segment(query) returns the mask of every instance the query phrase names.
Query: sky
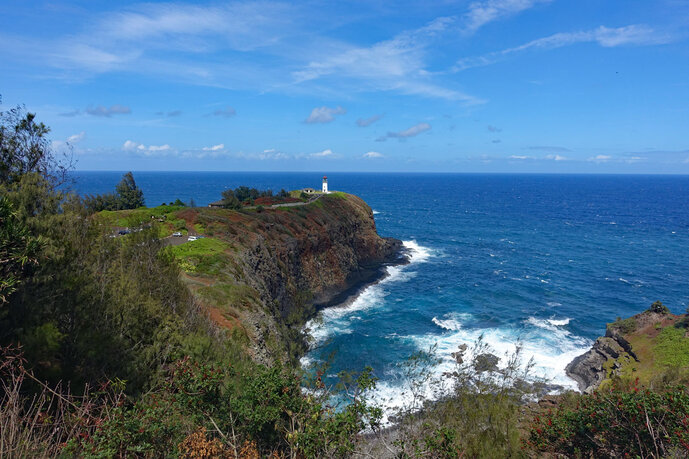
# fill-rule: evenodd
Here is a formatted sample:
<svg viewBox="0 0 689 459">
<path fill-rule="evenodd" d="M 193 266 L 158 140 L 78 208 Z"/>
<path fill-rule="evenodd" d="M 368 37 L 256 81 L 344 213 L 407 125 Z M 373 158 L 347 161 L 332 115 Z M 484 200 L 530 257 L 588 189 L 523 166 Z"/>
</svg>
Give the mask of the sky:
<svg viewBox="0 0 689 459">
<path fill-rule="evenodd" d="M 77 170 L 275 171 L 621 173 L 689 173 L 689 0 L 569 0 L 317 1 L 171 2 L 3 0 L 0 4 L 0 111 L 22 104 L 49 127 L 54 151 L 73 153 Z"/>
</svg>

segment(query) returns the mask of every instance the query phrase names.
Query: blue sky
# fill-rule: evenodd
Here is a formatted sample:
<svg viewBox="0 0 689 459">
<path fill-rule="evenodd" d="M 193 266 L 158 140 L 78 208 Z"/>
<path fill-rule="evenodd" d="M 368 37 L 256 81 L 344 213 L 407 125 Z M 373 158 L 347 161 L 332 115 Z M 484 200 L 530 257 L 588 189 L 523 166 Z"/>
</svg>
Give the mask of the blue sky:
<svg viewBox="0 0 689 459">
<path fill-rule="evenodd" d="M 689 173 L 689 0 L 484 0 L 421 2 L 352 1 L 348 2 L 211 2 L 45 1 L 5 0 L 0 5 L 0 92 L 4 109 L 23 103 L 50 127 L 55 150 L 72 148 L 80 170 L 206 170 L 522 172 Z"/>
</svg>

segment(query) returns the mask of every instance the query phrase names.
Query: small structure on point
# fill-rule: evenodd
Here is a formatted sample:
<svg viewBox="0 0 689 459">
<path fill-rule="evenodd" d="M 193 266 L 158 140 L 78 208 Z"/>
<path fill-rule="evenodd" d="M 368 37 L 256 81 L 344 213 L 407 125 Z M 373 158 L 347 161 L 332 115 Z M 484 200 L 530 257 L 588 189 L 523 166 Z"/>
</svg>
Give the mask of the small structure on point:
<svg viewBox="0 0 689 459">
<path fill-rule="evenodd" d="M 307 194 L 313 194 L 317 191 L 313 188 L 308 187 L 303 189 L 302 188 L 302 193 L 303 192 Z"/>
<path fill-rule="evenodd" d="M 322 188 L 322 192 L 326 194 L 330 193 L 329 192 L 328 189 L 328 185 L 327 176 L 323 176 Z"/>
<path fill-rule="evenodd" d="M 224 205 L 224 201 L 222 200 L 218 200 L 220 201 L 217 201 L 209 203 L 208 207 L 213 208 L 222 208 Z"/>
</svg>

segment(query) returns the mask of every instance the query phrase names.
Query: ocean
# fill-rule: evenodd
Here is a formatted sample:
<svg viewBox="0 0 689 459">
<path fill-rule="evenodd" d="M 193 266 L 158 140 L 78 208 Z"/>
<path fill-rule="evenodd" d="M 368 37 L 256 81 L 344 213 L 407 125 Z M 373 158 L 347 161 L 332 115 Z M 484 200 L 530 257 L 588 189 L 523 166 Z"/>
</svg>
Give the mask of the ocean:
<svg viewBox="0 0 689 459">
<path fill-rule="evenodd" d="M 521 343 L 524 359 L 534 358 L 536 372 L 562 388 L 577 388 L 565 374 L 565 365 L 584 351 L 605 331 L 605 323 L 640 312 L 659 299 L 675 313 L 683 313 L 689 302 L 689 176 L 541 175 L 328 173 L 330 188 L 358 195 L 373 208 L 379 235 L 402 239 L 410 254 L 410 264 L 387 268 L 387 276 L 344 306 L 326 309 L 306 326 L 312 341 L 311 351 L 301 360 L 305 364 L 330 360 L 329 379 L 342 370 L 359 370 L 370 364 L 379 380 L 375 399 L 387 406 L 400 406 L 405 400 L 401 363 L 416 351 L 434 347 L 442 363 L 435 370 L 438 375 L 449 368 L 450 356 L 462 344 L 472 345 L 481 335 L 501 358 Z M 321 173 L 134 172 L 135 179 L 144 192 L 148 206 L 179 199 L 205 205 L 220 198 L 221 190 L 242 185 L 276 190 L 309 187 L 320 188 Z M 112 192 L 122 172 L 75 172 L 75 190 L 83 194 Z"/>
</svg>

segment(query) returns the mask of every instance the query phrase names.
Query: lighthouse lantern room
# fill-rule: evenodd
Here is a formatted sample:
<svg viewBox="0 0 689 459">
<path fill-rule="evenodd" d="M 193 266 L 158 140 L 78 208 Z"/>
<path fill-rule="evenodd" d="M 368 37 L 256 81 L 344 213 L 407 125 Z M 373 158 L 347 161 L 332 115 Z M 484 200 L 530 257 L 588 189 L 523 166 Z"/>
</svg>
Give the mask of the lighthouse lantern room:
<svg viewBox="0 0 689 459">
<path fill-rule="evenodd" d="M 322 188 L 322 192 L 326 194 L 329 193 L 328 189 L 328 185 L 327 176 L 325 176 L 323 177 Z"/>
</svg>

